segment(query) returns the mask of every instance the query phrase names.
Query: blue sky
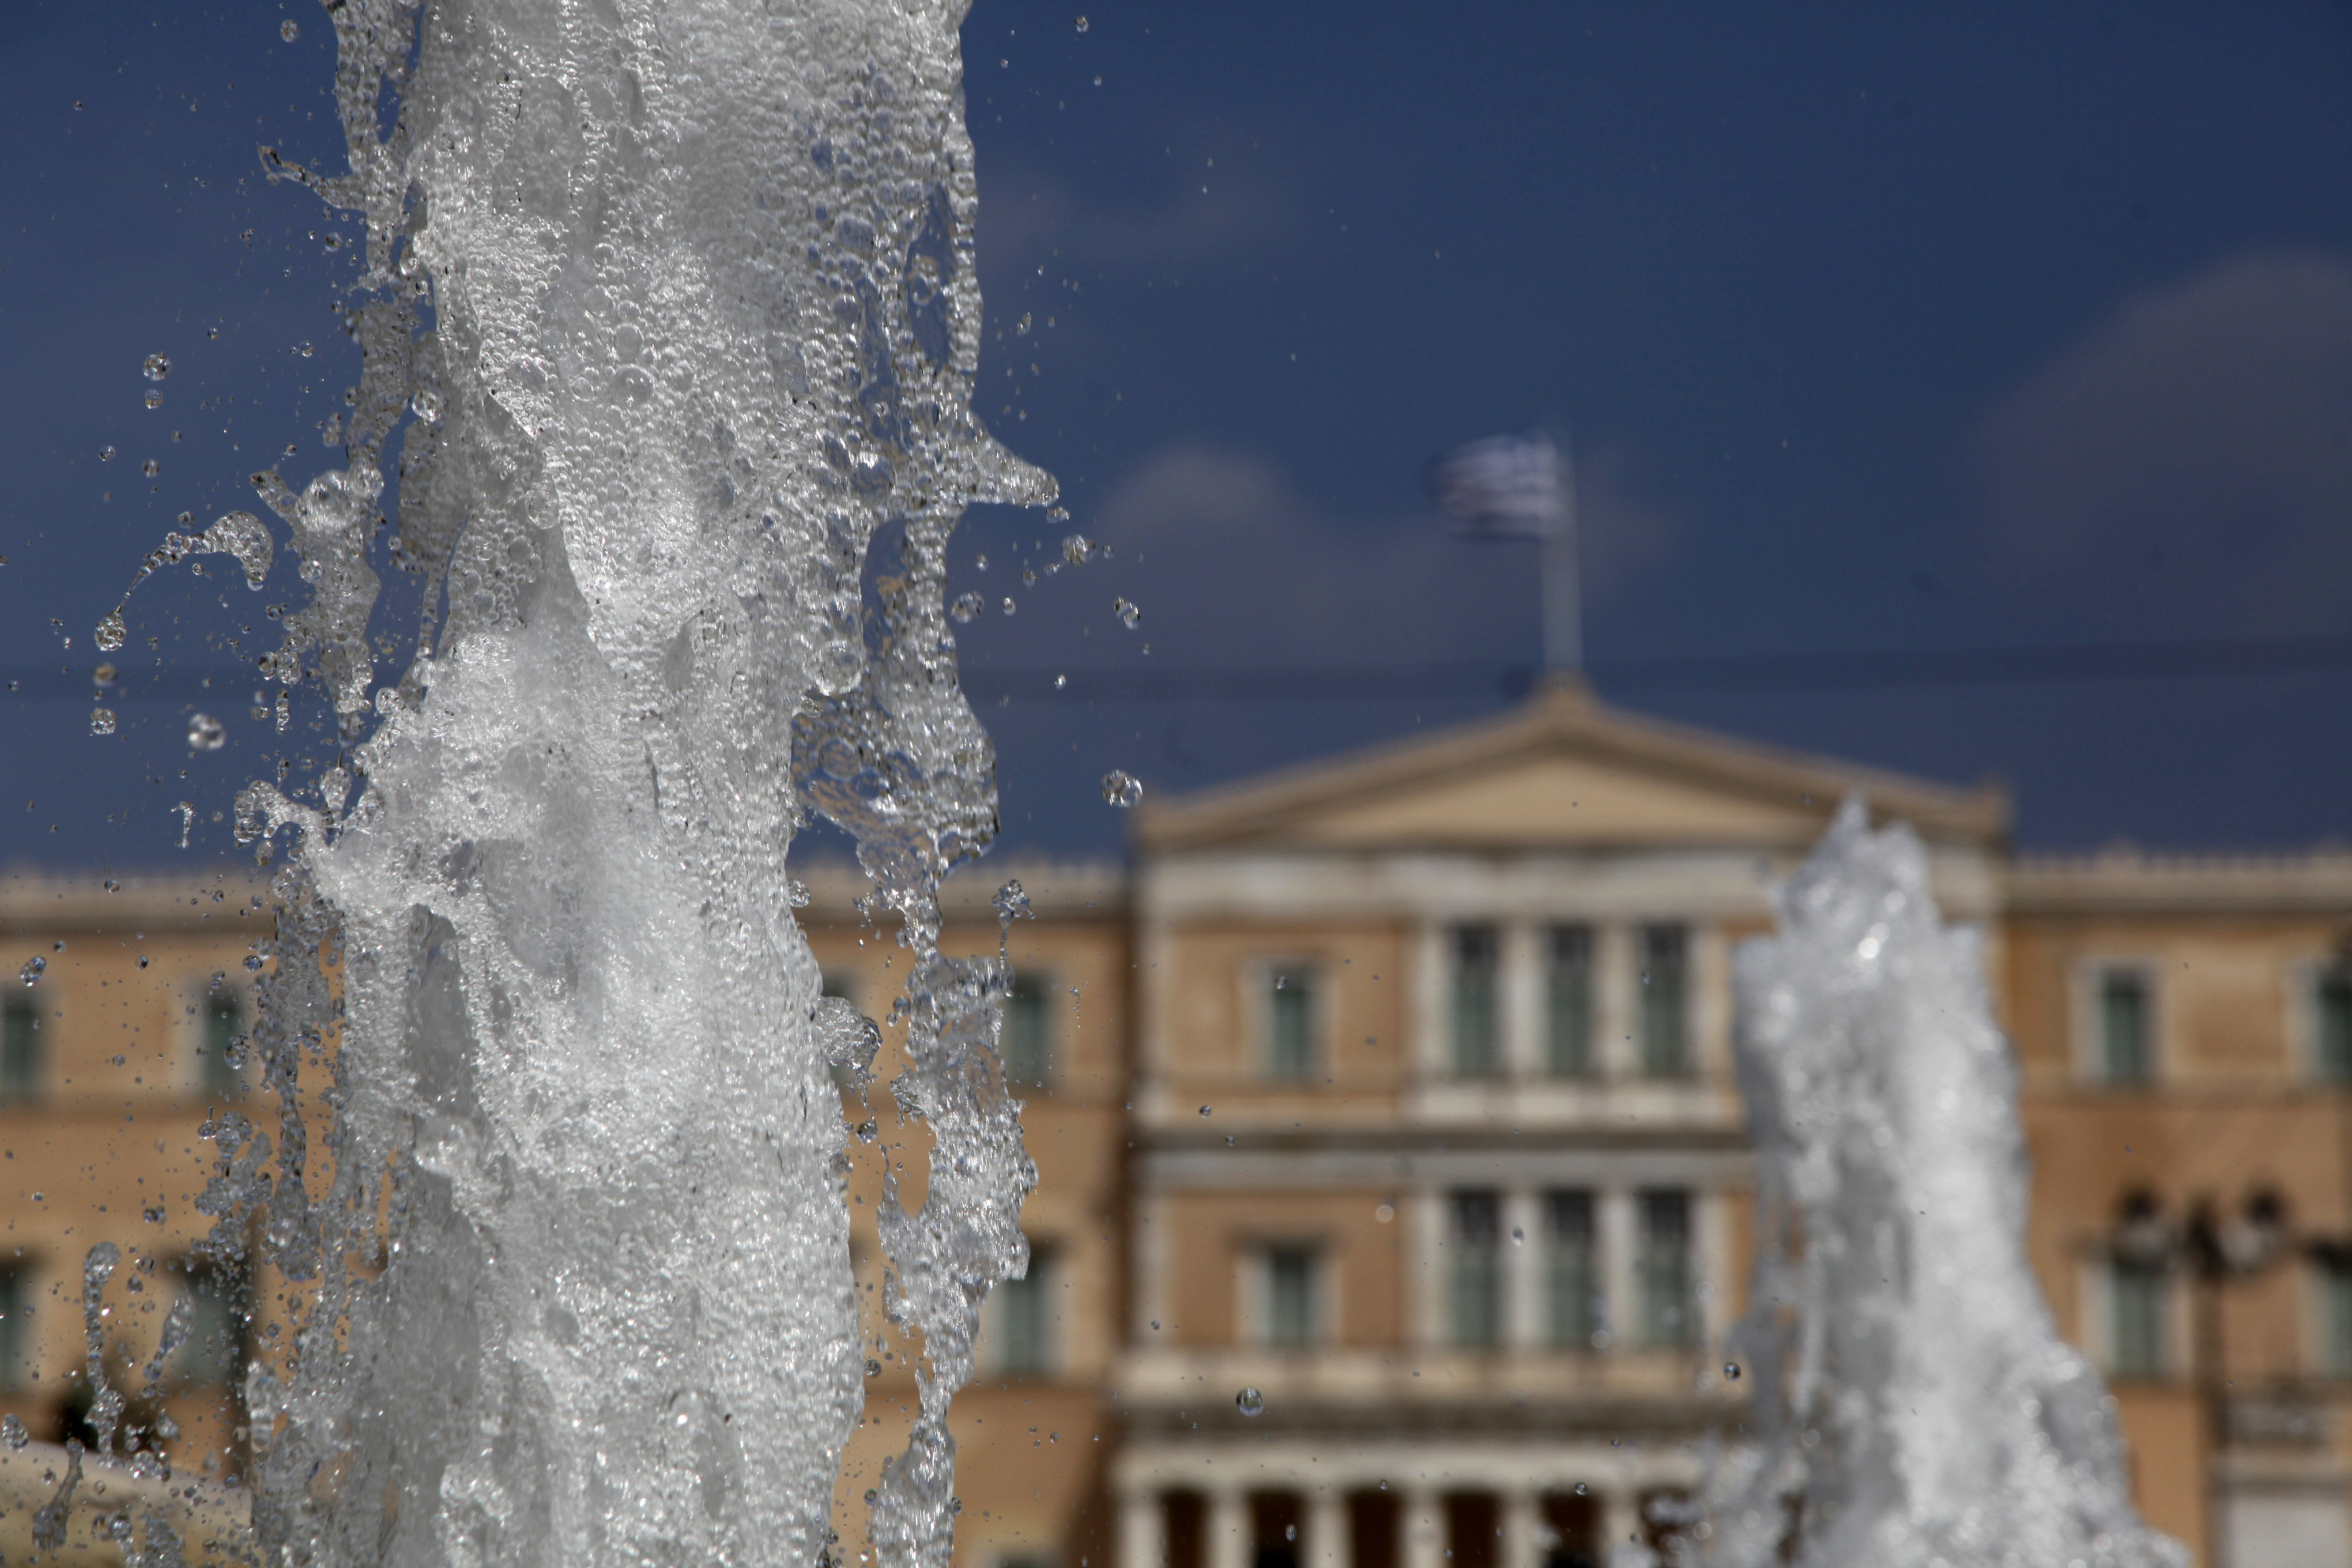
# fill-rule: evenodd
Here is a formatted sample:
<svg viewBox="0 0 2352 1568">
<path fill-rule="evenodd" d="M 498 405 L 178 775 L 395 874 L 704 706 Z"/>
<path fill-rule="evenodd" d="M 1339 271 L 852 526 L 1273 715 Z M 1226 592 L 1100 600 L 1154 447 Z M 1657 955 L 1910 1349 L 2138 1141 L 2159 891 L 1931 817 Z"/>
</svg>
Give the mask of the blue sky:
<svg viewBox="0 0 2352 1568">
<path fill-rule="evenodd" d="M 990 325 L 982 410 L 1012 446 L 1060 475 L 1078 526 L 1117 555 L 1021 584 L 1062 531 L 1019 513 L 972 518 L 954 584 L 1021 603 L 964 630 L 972 689 L 1001 744 L 1008 837 L 1055 851 L 1112 849 L 1120 825 L 1094 785 L 1114 765 L 1169 792 L 1496 710 L 1537 651 L 1531 557 L 1441 537 L 1420 490 L 1424 463 L 1456 440 L 1534 425 L 1574 433 L 1588 522 L 1589 646 L 1601 695 L 1651 712 L 1958 782 L 2005 774 L 2029 845 L 2282 846 L 2352 830 L 2352 10 L 2322 5 L 1910 6 L 1119 5 L 982 4 L 964 28 Z M 16 155 L 0 232 L 0 402 L 12 478 L 0 510 L 0 857 L 129 868 L 179 857 L 180 800 L 195 808 L 193 856 L 218 850 L 235 786 L 274 762 L 226 651 L 259 601 L 181 567 L 141 589 L 161 669 L 124 668 L 117 736 L 89 737 L 91 628 L 175 517 L 241 504 L 255 454 L 311 453 L 356 361 L 328 312 L 351 260 L 310 196 L 260 181 L 255 144 L 325 153 L 331 35 L 315 5 L 16 7 L 0 16 L 0 121 Z M 182 736 L 198 707 L 228 723 L 226 749 L 192 755 Z M 1328 666 L 1340 700 L 1281 700 L 1281 682 Z M 1147 679 L 1216 700 L 1128 700 Z M 141 361 L 173 359 L 152 411 Z M 1110 616 L 1116 595 L 1143 607 L 1132 633 Z"/>
</svg>

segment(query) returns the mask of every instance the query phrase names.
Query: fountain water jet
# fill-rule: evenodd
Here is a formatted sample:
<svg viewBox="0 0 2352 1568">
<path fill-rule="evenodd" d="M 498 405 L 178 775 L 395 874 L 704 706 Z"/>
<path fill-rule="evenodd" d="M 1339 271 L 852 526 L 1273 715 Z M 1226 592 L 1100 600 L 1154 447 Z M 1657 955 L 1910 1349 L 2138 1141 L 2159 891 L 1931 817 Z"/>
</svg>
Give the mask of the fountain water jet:
<svg viewBox="0 0 2352 1568">
<path fill-rule="evenodd" d="M 1719 1456 L 1700 1513 L 1709 1526 L 1700 1562 L 1749 1568 L 2182 1568 L 2188 1553 L 2143 1524 L 2131 1505 L 2113 1403 L 2092 1367 L 2057 1335 L 2024 1252 L 2028 1175 L 2011 1049 L 1993 1020 L 1979 931 L 1942 923 L 1919 840 L 1900 824 L 1874 833 L 1860 799 L 1847 801 L 1817 851 L 1776 893 L 1780 934 L 1746 942 L 1737 955 L 1737 1065 L 1759 1168 L 1752 1303 L 1727 1348 L 1751 1374 L 1752 1400 L 1743 1440 Z"/>
<path fill-rule="evenodd" d="M 215 1120 L 214 1262 L 263 1262 L 290 1283 L 294 1334 L 251 1372 L 255 1535 L 273 1563 L 814 1563 L 825 1554 L 835 1470 L 861 1403 L 835 1068 L 863 1076 L 876 1031 L 829 1000 L 791 912 L 784 855 L 812 807 L 849 829 L 912 952 L 900 1108 L 930 1124 L 934 1166 L 922 1210 L 884 1209 L 892 1315 L 925 1335 L 922 1420 L 879 1490 L 873 1536 L 886 1562 L 940 1568 L 951 1540 L 945 1401 L 967 1374 L 978 1301 L 1024 1260 L 1016 1211 L 1034 1176 L 992 1053 L 1004 966 L 939 954 L 938 879 L 994 837 L 993 753 L 961 695 L 941 604 L 945 537 L 969 501 L 1050 502 L 1053 482 L 997 447 L 970 409 L 981 325 L 971 237 L 975 193 L 952 1 L 346 0 L 331 5 L 350 173 L 333 177 L 263 153 L 268 170 L 366 217 L 366 268 L 345 320 L 365 353 L 338 467 L 296 490 L 273 470 L 253 476 L 314 592 L 263 673 L 329 709 L 341 752 L 315 781 L 240 795 L 239 840 L 290 847 L 275 880 L 282 909 L 252 1047 L 279 1110 L 272 1134 L 234 1112 Z M 405 673 L 377 684 L 380 504 L 395 436 L 399 504 L 391 557 L 425 589 Z M 904 540 L 870 613 L 863 594 L 868 544 L 887 525 Z"/>
</svg>

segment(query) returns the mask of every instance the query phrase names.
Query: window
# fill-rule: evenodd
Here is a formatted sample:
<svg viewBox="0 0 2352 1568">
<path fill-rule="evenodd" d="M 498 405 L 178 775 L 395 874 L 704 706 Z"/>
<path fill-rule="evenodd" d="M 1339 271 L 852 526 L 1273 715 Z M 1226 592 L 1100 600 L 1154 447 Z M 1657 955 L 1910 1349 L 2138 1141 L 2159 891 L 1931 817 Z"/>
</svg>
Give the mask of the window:
<svg viewBox="0 0 2352 1568">
<path fill-rule="evenodd" d="M 178 1355 L 178 1373 L 189 1382 L 205 1384 L 233 1384 L 243 1381 L 246 1359 L 246 1317 L 237 1279 L 207 1264 L 191 1260 L 186 1266 L 184 1293 L 190 1308 L 189 1329 Z"/>
<path fill-rule="evenodd" d="M 1268 1078 L 1287 1081 L 1305 1081 L 1312 1076 L 1317 1060 L 1316 973 L 1310 965 L 1283 965 L 1268 970 L 1265 997 L 1265 1068 Z"/>
<path fill-rule="evenodd" d="M 0 1389 L 14 1390 L 24 1387 L 28 1379 L 27 1359 L 34 1344 L 29 1316 L 30 1291 L 26 1274 L 20 1268 L 0 1268 Z"/>
<path fill-rule="evenodd" d="M 2352 1083 L 2352 972 L 2340 964 L 2320 971 L 2314 982 L 2315 1070 L 2322 1080 L 2336 1083 Z"/>
<path fill-rule="evenodd" d="M 1641 931 L 1640 1016 L 1641 1066 L 1645 1076 L 1669 1079 L 1685 1074 L 1688 1067 L 1686 1005 L 1686 934 L 1680 925 L 1652 925 Z"/>
<path fill-rule="evenodd" d="M 1052 1031 L 1052 986 L 1048 979 L 1028 974 L 1016 974 L 1006 997 L 1001 1039 L 1001 1056 L 1007 1086 L 1017 1089 L 1044 1089 L 1050 1084 L 1054 1070 Z"/>
<path fill-rule="evenodd" d="M 1454 931 L 1454 957 L 1452 985 L 1452 1037 L 1454 1071 L 1463 1079 L 1494 1077 L 1500 1066 L 1498 1004 L 1498 942 L 1496 931 L 1489 926 L 1465 926 Z"/>
<path fill-rule="evenodd" d="M 245 1085 L 242 1068 L 244 1057 L 243 1027 L 245 1012 L 242 995 L 233 989 L 220 988 L 209 993 L 201 1007 L 201 1034 L 197 1044 L 199 1089 L 209 1099 L 233 1099 L 242 1096 Z"/>
<path fill-rule="evenodd" d="M 1265 1342 L 1276 1346 L 1302 1347 L 1314 1343 L 1318 1337 L 1318 1299 L 1316 1254 L 1311 1247 L 1285 1246 L 1269 1248 L 1265 1257 Z"/>
<path fill-rule="evenodd" d="M 1655 1346 L 1685 1345 L 1695 1339 L 1696 1323 L 1691 1300 L 1691 1205 L 1688 1193 L 1678 1190 L 1652 1190 L 1639 1194 L 1637 1272 L 1641 1300 L 1641 1331 L 1643 1342 Z"/>
<path fill-rule="evenodd" d="M 2162 1262 L 2118 1258 L 2112 1262 L 2109 1279 L 2109 1336 L 2112 1373 L 2122 1377 L 2153 1377 L 2162 1374 L 2165 1363 L 2167 1274 Z"/>
<path fill-rule="evenodd" d="M 1586 927 L 1569 926 L 1551 930 L 1548 957 L 1546 995 L 1546 1032 L 1547 1068 L 1555 1077 L 1581 1078 L 1592 1073 L 1592 1033 L 1591 933 Z"/>
<path fill-rule="evenodd" d="M 994 1288 L 996 1297 L 994 1363 L 998 1370 L 1008 1373 L 1034 1374 L 1050 1371 L 1054 1363 L 1054 1320 L 1055 1259 L 1049 1248 L 1033 1243 L 1027 1272 L 1023 1279 L 1001 1280 Z"/>
<path fill-rule="evenodd" d="M 1500 1195 L 1490 1190 L 1458 1191 L 1452 1195 L 1451 1317 L 1454 1342 L 1466 1346 L 1493 1346 L 1501 1338 L 1502 1274 L 1499 1243 Z"/>
<path fill-rule="evenodd" d="M 2316 1363 L 2320 1371 L 2338 1377 L 2352 1375 L 2352 1253 L 2328 1252 L 2315 1258 L 2315 1302 L 2316 1321 L 2312 1338 Z"/>
<path fill-rule="evenodd" d="M 1545 1281 L 1546 1339 L 1556 1347 L 1580 1348 L 1591 1345 L 1601 1326 L 1601 1295 L 1592 1195 L 1583 1191 L 1555 1191 L 1545 1194 Z"/>
<path fill-rule="evenodd" d="M 4 1014 L 0 1014 L 0 1104 L 23 1104 L 39 1100 L 43 1079 L 39 1016 L 36 1003 L 25 996 L 6 997 Z"/>
<path fill-rule="evenodd" d="M 2117 1084 L 2147 1083 L 2152 1075 L 2153 1062 L 2149 984 L 2147 975 L 2136 970 L 2112 969 L 2099 977 L 2096 999 L 2100 1075 L 2105 1081 Z"/>
</svg>

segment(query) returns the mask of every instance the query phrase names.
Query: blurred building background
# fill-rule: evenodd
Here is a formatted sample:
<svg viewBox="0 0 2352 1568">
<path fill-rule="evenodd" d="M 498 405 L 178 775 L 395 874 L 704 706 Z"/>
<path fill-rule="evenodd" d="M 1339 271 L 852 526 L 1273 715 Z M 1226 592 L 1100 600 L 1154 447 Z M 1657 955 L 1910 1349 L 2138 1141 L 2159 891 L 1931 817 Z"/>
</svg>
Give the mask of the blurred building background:
<svg viewBox="0 0 2352 1568">
<path fill-rule="evenodd" d="M 1730 950 L 1769 922 L 1766 885 L 1801 858 L 1853 790 L 1923 835 L 1948 917 L 1983 924 L 1995 1004 L 2017 1044 L 2035 1177 L 2029 1246 L 2056 1321 L 2112 1380 L 2143 1510 L 2213 1568 L 2328 1568 L 2352 1563 L 2352 850 L 2271 858 L 2012 855 L 2000 789 L 1958 790 L 1638 719 L 1559 683 L 1503 718 L 1139 810 L 1129 863 L 982 864 L 950 885 L 947 950 L 995 949 L 994 889 L 1017 877 L 1034 910 L 1004 937 L 1017 973 L 1002 1047 L 1040 1178 L 1026 1209 L 1032 1269 L 991 1299 L 974 1383 L 956 1402 L 962 1568 L 1583 1568 L 1630 1537 L 1665 1545 L 1710 1436 L 1736 1422 L 1742 1389 L 1710 1345 L 1744 1304 L 1749 1172 L 1731 1061 Z M 11 976 L 0 1047 L 0 1406 L 38 1441 L 96 1441 L 88 1331 L 142 1447 L 197 1473 L 236 1475 L 247 1451 L 238 1367 L 274 1355 L 281 1285 L 202 1254 L 208 1117 L 262 1114 L 244 1049 L 248 954 L 266 930 L 258 889 L 229 879 L 98 887 L 23 876 L 6 882 L 0 960 Z M 853 1263 L 866 1316 L 869 1402 L 841 1481 L 845 1535 L 915 1404 L 907 1347 L 884 1320 L 875 1215 L 886 1167 L 919 1203 L 925 1134 L 876 1089 L 849 1097 Z M 803 915 L 831 991 L 891 1028 L 904 955 L 848 868 L 817 866 Z M 85 1273 L 100 1242 L 121 1260 Z"/>
</svg>

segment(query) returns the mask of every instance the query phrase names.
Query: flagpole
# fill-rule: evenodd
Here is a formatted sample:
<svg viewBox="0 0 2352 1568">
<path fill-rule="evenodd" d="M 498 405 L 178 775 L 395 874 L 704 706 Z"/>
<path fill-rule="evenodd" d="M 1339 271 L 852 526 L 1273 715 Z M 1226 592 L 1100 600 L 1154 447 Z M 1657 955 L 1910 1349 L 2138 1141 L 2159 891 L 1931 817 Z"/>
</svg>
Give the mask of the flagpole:
<svg viewBox="0 0 2352 1568">
<path fill-rule="evenodd" d="M 1575 480 L 1571 443 L 1559 450 L 1561 510 L 1539 541 L 1543 659 L 1547 676 L 1582 678 L 1582 645 Z"/>
</svg>

